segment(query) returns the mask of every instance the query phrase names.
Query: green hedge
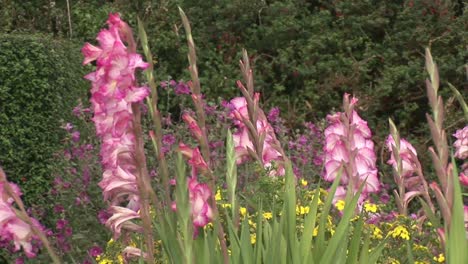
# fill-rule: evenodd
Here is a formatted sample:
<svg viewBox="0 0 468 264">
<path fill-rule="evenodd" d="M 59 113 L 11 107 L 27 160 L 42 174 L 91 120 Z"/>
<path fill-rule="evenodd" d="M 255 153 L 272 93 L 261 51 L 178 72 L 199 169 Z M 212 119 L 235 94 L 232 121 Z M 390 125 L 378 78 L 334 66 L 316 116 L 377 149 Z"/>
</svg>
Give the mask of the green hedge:
<svg viewBox="0 0 468 264">
<path fill-rule="evenodd" d="M 59 127 L 71 117 L 71 111 L 79 99 L 87 96 L 88 84 L 83 80 L 84 70 L 81 63 L 80 47 L 72 44 L 67 41 L 56 41 L 46 36 L 30 35 L 0 34 L 0 164 L 6 172 L 10 180 L 20 184 L 25 195 L 25 199 L 30 202 L 35 200 L 50 188 L 52 162 L 53 156 L 60 148 L 65 131 Z"/>
</svg>

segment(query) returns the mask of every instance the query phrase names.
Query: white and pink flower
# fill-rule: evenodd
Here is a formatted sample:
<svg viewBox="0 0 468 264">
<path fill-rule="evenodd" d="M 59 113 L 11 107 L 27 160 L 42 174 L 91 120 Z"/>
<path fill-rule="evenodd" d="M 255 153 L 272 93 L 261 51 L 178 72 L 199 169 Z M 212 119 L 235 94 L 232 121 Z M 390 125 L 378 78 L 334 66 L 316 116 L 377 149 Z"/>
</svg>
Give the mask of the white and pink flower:
<svg viewBox="0 0 468 264">
<path fill-rule="evenodd" d="M 325 140 L 324 150 L 325 158 L 325 168 L 323 178 L 328 181 L 334 181 L 341 169 L 342 177 L 341 175 L 339 191 L 335 194 L 336 198 L 345 196 L 347 189 L 347 185 L 351 180 L 354 184 L 354 188 L 353 193 L 355 193 L 361 184 L 365 181 L 362 193 L 361 192 L 360 202 L 364 201 L 369 193 L 375 193 L 379 191 L 381 187 L 376 166 L 376 156 L 374 150 L 374 144 L 371 139 L 372 134 L 366 122 L 360 117 L 356 111 L 352 109 L 358 100 L 353 97 L 349 102 L 349 95 L 345 93 L 345 101 L 350 108 L 345 113 L 340 112 L 327 116 L 329 126 L 324 130 Z"/>
<path fill-rule="evenodd" d="M 145 87 L 136 87 L 135 69 L 144 69 L 148 67 L 140 55 L 128 50 L 135 45 L 131 35 L 131 28 L 122 20 L 118 14 L 110 14 L 107 22 L 109 27 L 100 31 L 97 37 L 98 47 L 86 43 L 81 50 L 85 58 L 82 64 L 86 64 L 96 61 L 96 71 L 84 76 L 92 82 L 91 95 L 91 101 L 94 114 L 92 119 L 95 124 L 96 132 L 102 142 L 100 154 L 104 173 L 99 185 L 103 191 L 104 199 L 110 201 L 114 215 L 108 220 L 108 224 L 116 234 L 120 233 L 121 221 L 126 221 L 139 216 L 136 213 L 129 218 L 122 215 L 130 216 L 128 211 L 138 211 L 138 190 L 136 180 L 137 170 L 133 155 L 135 148 L 135 137 L 133 131 L 133 117 L 132 104 L 142 102 L 149 94 L 149 89 Z M 124 202 L 128 203 L 127 209 L 116 207 Z M 128 44 L 130 48 L 125 45 L 124 41 Z"/>
</svg>

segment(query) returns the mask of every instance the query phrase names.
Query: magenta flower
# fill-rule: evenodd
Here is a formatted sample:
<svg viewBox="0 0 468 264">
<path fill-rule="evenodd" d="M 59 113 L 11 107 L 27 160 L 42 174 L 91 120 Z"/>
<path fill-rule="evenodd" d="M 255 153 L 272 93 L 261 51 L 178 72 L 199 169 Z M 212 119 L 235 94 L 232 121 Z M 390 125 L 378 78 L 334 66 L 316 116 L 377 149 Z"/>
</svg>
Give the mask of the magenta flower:
<svg viewBox="0 0 468 264">
<path fill-rule="evenodd" d="M 202 137 L 202 132 L 195 119 L 188 113 L 184 113 L 182 116 L 182 118 L 187 125 L 189 126 L 189 130 L 190 130 L 193 136 L 193 137 L 199 141 Z"/>
<path fill-rule="evenodd" d="M 353 108 L 357 101 L 357 99 L 353 97 L 349 103 L 349 95 L 345 93 L 345 104 L 348 108 L 345 113 L 339 112 L 332 115 L 328 115 L 327 118 L 329 125 L 324 132 L 325 138 L 324 155 L 325 153 L 325 164 L 324 179 L 328 181 L 333 181 L 336 177 L 341 167 L 343 167 L 340 182 L 343 187 L 335 196 L 342 196 L 349 182 L 352 181 L 354 189 L 352 193 L 355 193 L 362 182 L 366 181 L 362 193 L 362 202 L 369 193 L 375 193 L 380 190 L 381 184 L 377 176 L 376 157 L 374 150 L 374 144 L 371 139 L 371 132 L 367 125 L 367 122 L 363 120 Z"/>
<path fill-rule="evenodd" d="M 188 159 L 188 163 L 193 167 L 191 168 L 196 170 L 195 171 L 203 173 L 209 170 L 207 163 L 206 163 L 201 154 L 198 148 L 193 149 L 183 143 L 179 143 L 179 150 L 182 154 L 182 155 Z"/>
<path fill-rule="evenodd" d="M 96 245 L 95 245 L 89 249 L 88 252 L 91 257 L 95 258 L 103 253 L 103 252 L 102 248 Z"/>
<path fill-rule="evenodd" d="M 196 178 L 192 176 L 188 182 L 189 196 L 191 208 L 191 214 L 193 222 L 195 229 L 195 234 L 196 234 L 198 227 L 202 227 L 208 224 L 213 218 L 213 213 L 212 209 L 209 204 L 209 198 L 211 197 L 212 193 L 208 186 L 205 184 L 199 183 Z"/>
</svg>

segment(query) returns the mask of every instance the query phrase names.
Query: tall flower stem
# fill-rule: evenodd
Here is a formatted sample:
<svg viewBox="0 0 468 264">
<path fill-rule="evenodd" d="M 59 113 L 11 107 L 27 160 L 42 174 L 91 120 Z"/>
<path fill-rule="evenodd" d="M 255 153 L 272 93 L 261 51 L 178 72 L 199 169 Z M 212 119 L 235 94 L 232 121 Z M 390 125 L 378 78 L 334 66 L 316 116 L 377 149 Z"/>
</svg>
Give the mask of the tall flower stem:
<svg viewBox="0 0 468 264">
<path fill-rule="evenodd" d="M 201 93 L 200 82 L 198 75 L 198 71 L 196 63 L 196 55 L 195 44 L 192 37 L 190 24 L 187 17 L 182 9 L 179 6 L 179 12 L 185 29 L 189 51 L 188 55 L 189 65 L 189 69 L 191 77 L 191 81 L 189 85 L 192 92 L 192 97 L 196 111 L 198 125 L 201 131 L 201 135 L 199 138 L 199 142 L 201 149 L 202 156 L 207 163 L 209 168 L 211 168 L 211 161 L 206 128 L 206 120 Z M 216 221 L 218 232 L 218 239 L 219 239 L 223 256 L 223 260 L 225 264 L 229 263 L 229 259 L 227 247 L 226 245 L 225 234 L 221 221 Z M 209 177 L 210 176 L 209 186 L 211 190 L 215 190 L 216 184 L 216 178 L 210 169 Z M 219 215 L 214 194 L 211 197 L 211 206 L 216 217 L 220 216 Z"/>
<path fill-rule="evenodd" d="M 164 187 L 165 195 L 165 204 L 169 205 L 171 203 L 169 183 L 169 171 L 165 155 L 162 149 L 162 137 L 163 133 L 162 128 L 161 114 L 158 107 L 158 96 L 157 87 L 153 73 L 154 66 L 152 54 L 148 44 L 147 37 L 143 24 L 140 19 L 138 19 L 139 35 L 142 45 L 145 56 L 147 61 L 149 65 L 145 72 L 146 78 L 151 89 L 151 99 L 147 97 L 147 101 L 155 130 L 155 134 L 156 152 L 159 163 L 162 173 L 162 179 Z"/>
<path fill-rule="evenodd" d="M 2 183 L 4 188 L 9 196 L 13 198 L 20 210 L 14 210 L 16 216 L 28 224 L 35 235 L 37 235 L 43 244 L 52 260 L 54 264 L 58 264 L 62 263 L 59 256 L 56 254 L 55 250 L 51 247 L 50 243 L 44 233 L 38 228 L 34 225 L 31 219 L 26 211 L 23 203 L 19 196 L 13 191 L 6 179 L 6 176 L 2 168 L 0 168 L 0 183 Z"/>
<path fill-rule="evenodd" d="M 436 173 L 438 177 L 441 188 L 435 183 L 431 184 L 430 186 L 434 191 L 442 213 L 445 223 L 445 227 L 448 228 L 451 221 L 451 213 L 453 202 L 453 187 L 452 166 L 449 162 L 449 150 L 447 142 L 446 132 L 443 128 L 444 114 L 443 99 L 438 95 L 439 83 L 439 75 L 437 67 L 433 60 L 429 49 L 427 47 L 426 52 L 426 68 L 429 75 L 429 79 L 426 79 L 426 85 L 429 102 L 432 112 L 432 117 L 428 114 L 426 114 L 435 148 L 431 147 L 429 149 Z"/>
<path fill-rule="evenodd" d="M 135 138 L 135 161 L 138 172 L 137 175 L 137 182 L 139 194 L 141 202 L 141 217 L 143 224 L 143 231 L 146 245 L 147 255 L 146 261 L 151 264 L 155 263 L 154 256 L 154 241 L 151 217 L 150 212 L 151 199 L 154 206 L 158 206 L 157 198 L 155 193 L 151 186 L 151 183 L 147 167 L 146 158 L 144 151 L 144 145 L 141 121 L 141 113 L 140 106 L 136 103 L 132 103 L 133 119 L 133 130 Z M 136 43 L 134 39 L 132 31 L 130 29 L 124 32 L 126 35 L 126 39 L 128 43 L 128 48 L 130 52 L 135 53 L 136 51 Z"/>
<path fill-rule="evenodd" d="M 142 139 L 141 116 L 139 105 L 133 104 L 132 108 L 134 115 L 133 125 L 135 137 L 135 159 L 138 171 L 137 182 L 141 203 L 141 218 L 142 218 L 146 247 L 147 245 L 147 259 L 148 263 L 154 263 L 154 241 L 152 229 L 152 223 L 150 213 L 150 199 L 152 198 L 155 206 L 157 205 L 156 196 L 152 188 L 147 168 L 146 159 L 144 152 L 144 144 Z"/>
</svg>

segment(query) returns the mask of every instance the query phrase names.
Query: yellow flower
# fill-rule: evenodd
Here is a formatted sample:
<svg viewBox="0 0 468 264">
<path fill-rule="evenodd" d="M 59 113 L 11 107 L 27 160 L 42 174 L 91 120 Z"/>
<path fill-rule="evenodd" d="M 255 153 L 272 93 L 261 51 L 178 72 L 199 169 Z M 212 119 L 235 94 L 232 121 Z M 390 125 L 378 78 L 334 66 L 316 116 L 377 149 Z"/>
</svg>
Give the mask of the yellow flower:
<svg viewBox="0 0 468 264">
<path fill-rule="evenodd" d="M 250 235 L 251 243 L 251 244 L 255 244 L 256 242 L 256 233 L 254 233 Z"/>
<path fill-rule="evenodd" d="M 435 262 L 436 261 L 440 263 L 443 263 L 445 260 L 444 254 L 440 253 L 438 256 L 434 256 L 433 258 Z"/>
<path fill-rule="evenodd" d="M 215 200 L 218 201 L 222 200 L 222 197 L 220 189 L 217 189 L 217 191 L 215 195 Z"/>
<path fill-rule="evenodd" d="M 314 237 L 318 235 L 318 226 L 316 226 L 313 231 L 313 235 Z"/>
<path fill-rule="evenodd" d="M 408 230 L 407 231 L 406 227 L 399 225 L 401 226 L 398 226 L 387 234 L 390 235 L 394 238 L 401 237 L 402 239 L 409 240 L 410 238 Z"/>
<path fill-rule="evenodd" d="M 247 209 L 244 207 L 240 207 L 239 212 L 240 210 L 240 215 L 244 217 L 245 217 L 245 216 L 247 213 Z"/>
<path fill-rule="evenodd" d="M 372 203 L 367 202 L 364 204 L 364 208 L 366 212 L 369 212 L 376 213 L 378 209 L 377 205 Z"/>
<path fill-rule="evenodd" d="M 113 264 L 113 261 L 109 259 L 106 258 L 101 260 L 97 263 L 100 264 Z"/>
<path fill-rule="evenodd" d="M 257 224 L 256 226 L 256 223 L 249 219 L 248 222 L 251 227 L 256 228 Z"/>
<path fill-rule="evenodd" d="M 381 229 L 375 226 L 374 227 L 372 237 L 372 238 L 377 239 L 382 239 L 383 237 L 383 233 Z"/>
<path fill-rule="evenodd" d="M 272 217 L 272 213 L 270 212 L 265 212 L 264 214 L 263 212 L 263 217 L 267 220 L 271 219 Z"/>
<path fill-rule="evenodd" d="M 111 238 L 107 243 L 107 246 L 109 246 L 113 244 L 114 242 L 115 241 Z"/>
<path fill-rule="evenodd" d="M 305 187 L 309 184 L 308 183 L 306 180 L 302 179 L 301 178 L 300 182 L 303 187 Z"/>
<path fill-rule="evenodd" d="M 213 228 L 213 224 L 210 222 L 203 227 L 204 229 L 205 230 Z"/>
<path fill-rule="evenodd" d="M 221 204 L 221 207 L 224 208 L 231 208 L 232 206 L 232 205 L 228 203 L 225 203 Z"/>
<path fill-rule="evenodd" d="M 417 244 L 414 244 L 413 246 L 413 250 L 428 251 L 428 248 L 425 246 Z"/>
<path fill-rule="evenodd" d="M 119 263 L 120 264 L 124 264 L 124 260 L 122 255 L 118 255 L 118 258 L 117 256 Z"/>
<path fill-rule="evenodd" d="M 345 205 L 345 201 L 341 200 L 339 200 L 335 203 L 335 207 L 340 211 L 344 210 Z"/>
<path fill-rule="evenodd" d="M 296 214 L 299 215 L 303 215 L 308 214 L 310 210 L 309 206 L 303 207 L 305 206 L 298 206 L 297 204 L 296 209 Z"/>
</svg>

